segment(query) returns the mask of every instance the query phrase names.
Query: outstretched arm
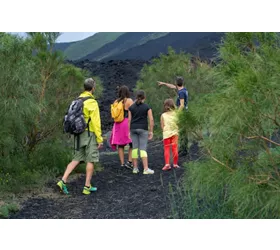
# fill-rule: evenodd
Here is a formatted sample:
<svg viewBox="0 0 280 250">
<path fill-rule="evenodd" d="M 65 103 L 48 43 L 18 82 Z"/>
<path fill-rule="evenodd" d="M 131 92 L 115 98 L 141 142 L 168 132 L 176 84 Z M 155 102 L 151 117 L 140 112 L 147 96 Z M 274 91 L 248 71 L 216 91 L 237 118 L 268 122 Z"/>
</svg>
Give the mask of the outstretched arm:
<svg viewBox="0 0 280 250">
<path fill-rule="evenodd" d="M 161 86 L 163 85 L 168 87 L 172 89 L 177 89 L 177 87 L 173 84 L 162 82 L 158 81 L 158 85 Z"/>
</svg>

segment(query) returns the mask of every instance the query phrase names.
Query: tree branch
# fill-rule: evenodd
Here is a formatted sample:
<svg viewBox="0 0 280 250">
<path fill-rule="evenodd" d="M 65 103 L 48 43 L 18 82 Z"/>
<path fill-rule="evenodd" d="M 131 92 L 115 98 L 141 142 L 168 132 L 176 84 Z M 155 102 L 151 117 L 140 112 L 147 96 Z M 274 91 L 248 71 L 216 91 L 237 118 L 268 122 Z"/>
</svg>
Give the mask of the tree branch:
<svg viewBox="0 0 280 250">
<path fill-rule="evenodd" d="M 256 185 L 257 183 L 258 185 L 266 183 L 271 179 L 270 176 L 266 176 L 268 177 L 264 180 L 256 179 L 258 178 L 248 177 L 248 178 L 254 181 L 256 181 Z"/>
<path fill-rule="evenodd" d="M 223 163 L 213 156 L 212 155 L 210 150 L 208 148 L 207 150 L 211 158 L 216 162 L 225 167 L 232 172 L 235 171 L 227 165 Z"/>
<path fill-rule="evenodd" d="M 269 139 L 263 136 L 251 136 L 249 137 L 244 137 L 247 139 L 258 139 L 259 138 L 269 142 L 278 146 L 280 146 L 280 144 Z"/>
<path fill-rule="evenodd" d="M 266 141 L 267 141 L 274 144 L 278 146 L 280 146 L 280 144 L 273 141 L 263 136 L 253 136 L 249 137 L 245 137 L 245 138 L 250 139 L 259 139 L 257 138 L 263 139 L 264 148 L 265 148 L 267 154 L 268 154 L 271 161 L 274 167 L 274 169 L 277 175 L 280 176 L 280 174 L 278 170 L 278 168 L 275 164 L 275 162 L 272 156 L 269 148 L 265 142 Z"/>
</svg>

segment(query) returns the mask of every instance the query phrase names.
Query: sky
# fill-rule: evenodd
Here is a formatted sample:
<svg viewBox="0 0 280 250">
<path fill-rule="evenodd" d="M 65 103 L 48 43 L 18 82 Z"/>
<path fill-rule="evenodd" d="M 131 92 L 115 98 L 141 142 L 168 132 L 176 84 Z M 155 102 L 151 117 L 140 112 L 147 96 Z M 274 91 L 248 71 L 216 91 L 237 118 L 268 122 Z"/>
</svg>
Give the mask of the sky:
<svg viewBox="0 0 280 250">
<path fill-rule="evenodd" d="M 63 34 L 58 38 L 58 42 L 70 42 L 75 41 L 82 40 L 90 36 L 91 36 L 97 32 L 63 32 Z"/>
<path fill-rule="evenodd" d="M 57 42 L 70 42 L 75 41 L 82 40 L 90 36 L 91 36 L 97 32 L 60 32 L 63 34 L 58 38 Z M 27 35 L 23 32 L 10 32 L 13 34 L 18 34 L 24 37 Z"/>
</svg>

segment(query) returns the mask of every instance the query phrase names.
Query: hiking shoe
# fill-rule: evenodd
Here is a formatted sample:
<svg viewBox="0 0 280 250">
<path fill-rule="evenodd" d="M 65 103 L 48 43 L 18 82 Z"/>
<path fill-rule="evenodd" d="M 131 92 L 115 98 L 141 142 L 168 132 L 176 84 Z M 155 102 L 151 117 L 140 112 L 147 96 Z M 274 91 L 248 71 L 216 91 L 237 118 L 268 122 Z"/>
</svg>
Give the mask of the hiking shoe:
<svg viewBox="0 0 280 250">
<path fill-rule="evenodd" d="M 97 191 L 97 187 L 92 187 L 94 186 L 90 185 L 90 191 L 93 192 Z"/>
<path fill-rule="evenodd" d="M 69 194 L 69 192 L 68 192 L 66 184 L 61 180 L 57 183 L 57 185 L 60 189 L 60 192 L 63 192 L 65 194 Z"/>
<path fill-rule="evenodd" d="M 173 165 L 174 168 L 179 169 L 180 167 L 180 166 L 176 164 L 177 165 Z"/>
<path fill-rule="evenodd" d="M 89 188 L 85 186 L 84 185 L 83 192 L 82 193 L 86 195 L 88 195 L 92 192 L 97 191 L 97 188 L 90 185 L 90 187 Z"/>
<path fill-rule="evenodd" d="M 161 169 L 164 171 L 170 170 L 171 168 L 172 167 L 168 164 L 167 164 Z"/>
<path fill-rule="evenodd" d="M 138 174 L 139 173 L 139 169 L 137 168 L 133 168 L 133 174 Z"/>
<path fill-rule="evenodd" d="M 132 167 L 131 169 L 127 164 L 122 164 L 121 167 L 121 169 L 125 169 L 123 168 L 130 169 L 131 171 Z"/>
<path fill-rule="evenodd" d="M 125 163 L 126 168 L 131 169 L 131 171 L 134 167 L 132 162 L 127 161 L 126 165 Z"/>
<path fill-rule="evenodd" d="M 149 169 L 144 170 L 143 173 L 144 174 L 154 174 L 154 170 L 152 170 L 148 168 Z"/>
</svg>

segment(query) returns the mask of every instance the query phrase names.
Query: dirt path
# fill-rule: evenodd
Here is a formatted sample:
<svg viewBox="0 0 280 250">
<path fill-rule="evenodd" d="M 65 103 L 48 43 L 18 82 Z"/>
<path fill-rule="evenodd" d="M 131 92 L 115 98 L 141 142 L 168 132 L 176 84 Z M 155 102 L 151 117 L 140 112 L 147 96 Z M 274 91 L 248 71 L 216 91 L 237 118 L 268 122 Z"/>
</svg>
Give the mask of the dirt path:
<svg viewBox="0 0 280 250">
<path fill-rule="evenodd" d="M 16 214 L 11 216 L 11 218 L 51 218 L 55 219 L 58 218 L 73 219 L 81 218 L 85 219 L 94 218 L 108 218 L 113 219 L 124 218 L 170 218 L 171 213 L 168 195 L 169 191 L 169 185 L 176 185 L 183 176 L 183 168 L 173 170 L 166 172 L 161 171 L 163 164 L 163 150 L 161 142 L 150 142 L 148 151 L 149 157 L 150 167 L 155 170 L 155 175 L 143 175 L 141 171 L 138 175 L 133 175 L 131 171 L 124 169 L 120 171 L 118 155 L 101 155 L 101 162 L 104 170 L 94 175 L 93 180 L 94 185 L 98 187 L 98 191 L 87 196 L 82 195 L 81 191 L 84 184 L 84 174 L 74 180 L 70 181 L 68 185 L 71 195 L 67 196 L 63 195 L 57 195 L 56 182 L 52 183 L 49 188 L 54 194 L 44 197 L 38 197 L 30 198 L 22 204 L 22 209 Z M 181 158 L 180 163 L 185 162 L 186 159 Z"/>
</svg>

